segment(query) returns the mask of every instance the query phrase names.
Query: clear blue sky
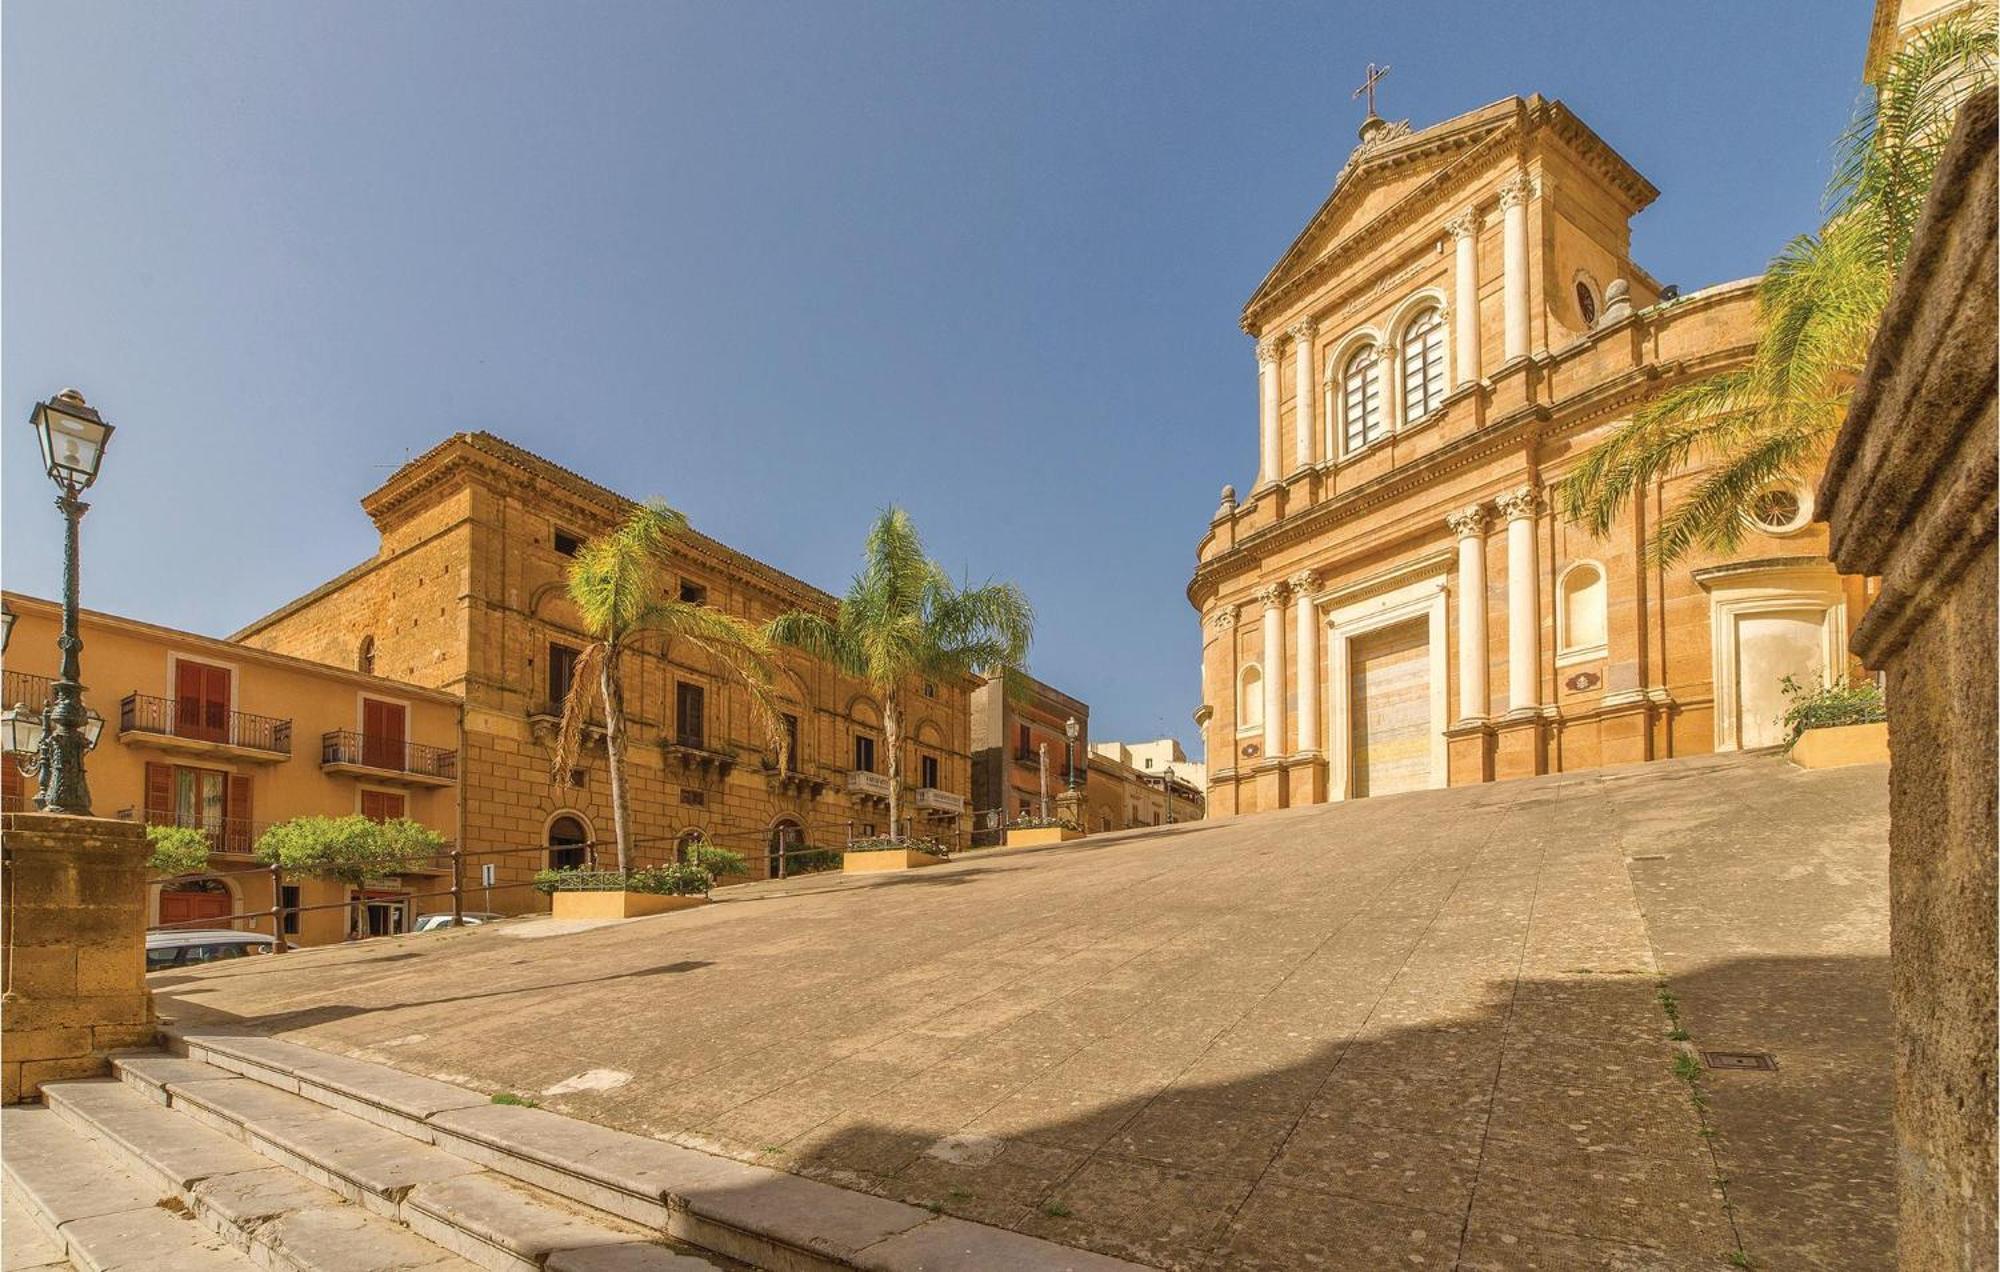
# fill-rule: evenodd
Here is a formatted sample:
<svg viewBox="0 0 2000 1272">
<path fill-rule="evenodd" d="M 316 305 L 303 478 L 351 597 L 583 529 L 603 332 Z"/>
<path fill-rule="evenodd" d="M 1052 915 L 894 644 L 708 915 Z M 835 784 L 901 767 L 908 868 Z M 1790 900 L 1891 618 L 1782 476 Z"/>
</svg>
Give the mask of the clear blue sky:
<svg viewBox="0 0 2000 1272">
<path fill-rule="evenodd" d="M 1422 126 L 1518 91 L 1562 98 L 1664 191 L 1636 224 L 1636 253 L 1658 278 L 1690 287 L 1755 273 L 1786 237 L 1814 226 L 1829 150 L 1857 90 L 1870 5 L 1851 3 L 1495 4 L 762 3 L 187 3 L 9 0 L 4 13 L 0 350 L 5 583 L 49 596 L 58 588 L 59 526 L 25 421 L 36 398 L 75 383 L 120 426 L 84 532 L 86 605 L 222 634 L 371 554 L 375 538 L 356 501 L 401 462 L 457 428 L 488 428 L 633 496 L 663 495 L 708 533 L 837 593 L 852 573 L 866 521 L 883 502 L 904 503 L 952 570 L 1018 580 L 1041 612 L 1033 670 L 1092 704 L 1096 737 L 1195 736 L 1200 632 L 1182 592 L 1220 484 L 1251 477 L 1256 451 L 1254 355 L 1235 323 L 1242 301 L 1328 191 L 1360 116 L 1349 94 L 1368 61 L 1391 63 L 1382 113 Z"/>
</svg>

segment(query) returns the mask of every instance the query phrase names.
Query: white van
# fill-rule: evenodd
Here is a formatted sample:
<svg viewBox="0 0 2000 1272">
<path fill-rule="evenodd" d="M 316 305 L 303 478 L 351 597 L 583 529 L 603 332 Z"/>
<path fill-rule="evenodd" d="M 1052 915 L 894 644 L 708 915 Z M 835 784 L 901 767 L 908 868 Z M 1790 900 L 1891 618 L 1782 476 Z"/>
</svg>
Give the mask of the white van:
<svg viewBox="0 0 2000 1272">
<path fill-rule="evenodd" d="M 152 932 L 146 935 L 146 970 L 150 972 L 272 952 L 277 942 L 272 936 L 253 932 L 219 929 Z"/>
</svg>

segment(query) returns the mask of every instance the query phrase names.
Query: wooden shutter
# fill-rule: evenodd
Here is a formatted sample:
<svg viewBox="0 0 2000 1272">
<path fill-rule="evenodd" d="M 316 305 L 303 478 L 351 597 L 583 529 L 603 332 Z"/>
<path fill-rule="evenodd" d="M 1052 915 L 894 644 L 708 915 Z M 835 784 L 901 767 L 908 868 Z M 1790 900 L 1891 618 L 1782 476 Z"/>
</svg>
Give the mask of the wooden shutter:
<svg viewBox="0 0 2000 1272">
<path fill-rule="evenodd" d="M 230 689 L 230 675 L 226 668 L 204 666 L 204 728 L 207 736 L 219 741 L 229 741 Z"/>
<path fill-rule="evenodd" d="M 397 770 L 404 769 L 405 711 L 403 705 L 374 699 L 364 699 L 363 718 L 363 763 L 372 767 Z"/>
<path fill-rule="evenodd" d="M 175 821 L 174 767 L 167 764 L 148 762 L 145 766 L 145 821 L 150 824 L 171 824 Z"/>
<path fill-rule="evenodd" d="M 223 839 L 223 850 L 233 852 L 250 852 L 252 845 L 251 825 L 253 813 L 252 780 L 249 776 L 231 774 L 226 779 L 226 816 Z"/>
<path fill-rule="evenodd" d="M 176 661 L 176 674 L 174 732 L 182 736 L 197 737 L 201 735 L 202 703 L 205 681 L 201 664 L 185 660 Z"/>
<path fill-rule="evenodd" d="M 401 818 L 404 814 L 404 799 L 401 795 L 385 792 L 362 790 L 361 795 L 361 811 L 363 816 L 378 822 Z"/>
</svg>

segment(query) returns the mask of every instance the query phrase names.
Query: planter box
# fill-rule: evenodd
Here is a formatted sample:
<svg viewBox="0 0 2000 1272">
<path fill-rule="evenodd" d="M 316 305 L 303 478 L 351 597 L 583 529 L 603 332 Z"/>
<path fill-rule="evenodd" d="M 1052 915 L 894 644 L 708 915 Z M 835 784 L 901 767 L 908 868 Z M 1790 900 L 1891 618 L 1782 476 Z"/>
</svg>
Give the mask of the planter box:
<svg viewBox="0 0 2000 1272">
<path fill-rule="evenodd" d="M 552 916 L 559 919 L 619 919 L 643 916 L 707 905 L 710 899 L 704 896 L 669 895 L 624 891 L 558 891 L 553 894 Z"/>
<path fill-rule="evenodd" d="M 1005 847 L 1034 846 L 1067 842 L 1085 837 L 1083 831 L 1059 826 L 1050 826 L 1006 831 Z"/>
<path fill-rule="evenodd" d="M 865 873 L 901 870 L 945 863 L 947 858 L 912 849 L 881 849 L 842 853 L 842 873 Z"/>
<path fill-rule="evenodd" d="M 1862 764 L 1887 763 L 1890 759 L 1886 721 L 1868 724 L 1812 729 L 1802 734 L 1791 750 L 1790 759 L 1802 768 L 1819 769 Z"/>
</svg>

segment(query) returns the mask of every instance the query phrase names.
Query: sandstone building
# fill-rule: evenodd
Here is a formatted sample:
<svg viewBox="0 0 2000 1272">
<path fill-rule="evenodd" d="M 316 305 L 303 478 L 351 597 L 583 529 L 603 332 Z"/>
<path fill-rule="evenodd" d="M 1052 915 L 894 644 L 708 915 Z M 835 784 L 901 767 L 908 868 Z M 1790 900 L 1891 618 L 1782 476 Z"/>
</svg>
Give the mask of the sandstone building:
<svg viewBox="0 0 2000 1272">
<path fill-rule="evenodd" d="M 1080 790 L 1088 780 L 1084 764 L 1089 747 L 1089 708 L 1085 703 L 1019 670 L 989 677 L 972 692 L 971 707 L 972 800 L 976 816 L 976 844 L 997 844 L 1005 837 L 1002 828 L 1009 821 L 1041 815 L 1043 748 L 1046 746 L 1049 816 L 1074 815 L 1074 799 L 1065 799 L 1074 762 L 1076 785 Z M 1066 727 L 1071 719 L 1077 723 L 1077 737 L 1071 751 Z"/>
<path fill-rule="evenodd" d="M 145 923 L 190 928 L 236 927 L 271 932 L 270 918 L 225 920 L 223 916 L 272 911 L 277 887 L 284 940 L 304 946 L 409 930 L 418 914 L 450 911 L 448 859 L 438 858 L 355 890 L 335 881 L 261 871 L 251 853 L 258 837 L 272 824 L 303 815 L 409 817 L 455 841 L 458 806 L 457 699 L 447 693 L 86 609 L 79 617 L 86 705 L 106 722 L 85 766 L 96 816 L 197 828 L 210 840 L 209 877 L 155 878 L 147 886 Z M 4 600 L 16 619 L 6 645 L 5 704 L 40 712 L 59 668 L 60 605 L 9 591 Z M 26 810 L 34 791 L 9 755 L 0 759 L 6 811 Z"/>
<path fill-rule="evenodd" d="M 1182 776 L 1176 764 L 1171 779 L 1164 770 L 1148 772 L 1120 758 L 1111 747 L 1101 743 L 1088 755 L 1088 780 L 1084 793 L 1081 828 L 1092 833 L 1140 827 L 1201 821 L 1204 811 L 1200 787 Z"/>
<path fill-rule="evenodd" d="M 1204 726 L 1212 811 L 1219 814 L 1777 743 L 1783 676 L 1844 675 L 1864 588 L 1827 564 L 1825 530 L 1812 522 L 1811 473 L 1770 487 L 1736 554 L 1659 568 L 1646 561 L 1643 540 L 1680 486 L 1649 489 L 1610 538 L 1596 540 L 1553 514 L 1547 490 L 1592 443 L 1665 387 L 1742 364 L 1754 348 L 1755 279 L 1675 295 L 1630 258 L 1629 221 L 1657 197 L 1653 186 L 1560 101 L 1511 97 L 1419 131 L 1370 115 L 1330 194 L 1245 305 L 1241 324 L 1257 341 L 1259 470 L 1243 499 L 1228 487 L 1202 539 L 1188 597 L 1203 619 Z"/>
<path fill-rule="evenodd" d="M 542 867 L 586 864 L 600 846 L 608 859 L 614 837 L 602 743 L 585 747 L 574 769 L 551 782 L 551 746 L 578 655 L 589 643 L 565 591 L 566 567 L 582 543 L 616 525 L 633 505 L 628 499 L 488 433 L 459 433 L 404 466 L 361 502 L 382 540 L 377 555 L 235 634 L 244 644 L 389 675 L 464 696 L 465 833 L 468 853 L 519 848 L 505 856 L 477 858 L 493 867 L 489 894 L 483 874 L 469 869 L 468 907 L 514 913 L 544 904 L 525 884 Z M 843 845 L 850 837 L 886 833 L 888 784 L 880 705 L 868 687 L 804 656 L 785 654 L 781 691 L 790 756 L 782 769 L 770 741 L 754 729 L 747 697 L 692 648 L 642 643 L 627 652 L 625 692 L 637 865 L 665 862 L 698 834 L 750 857 L 754 878 L 778 873 L 782 851 Z M 904 720 L 907 830 L 963 843 L 964 793 L 969 789 L 967 684 L 925 682 L 908 685 Z M 678 595 L 760 623 L 788 609 L 834 612 L 835 597 L 694 531 L 671 548 Z"/>
</svg>

